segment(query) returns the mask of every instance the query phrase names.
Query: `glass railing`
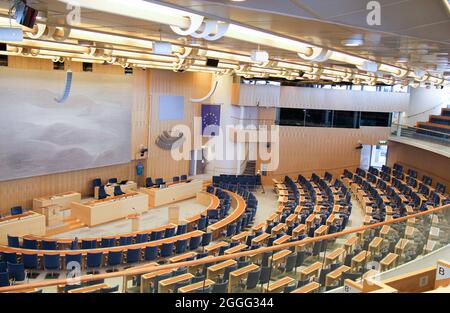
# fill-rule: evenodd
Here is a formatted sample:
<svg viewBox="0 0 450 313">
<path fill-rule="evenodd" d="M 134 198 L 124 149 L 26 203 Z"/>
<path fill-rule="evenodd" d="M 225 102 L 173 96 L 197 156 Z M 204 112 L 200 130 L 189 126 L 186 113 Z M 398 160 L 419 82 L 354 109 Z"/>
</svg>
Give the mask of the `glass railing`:
<svg viewBox="0 0 450 313">
<path fill-rule="evenodd" d="M 75 267 L 64 273 L 69 278 L 49 280 L 0 288 L 0 292 L 35 292 L 41 290 L 45 293 L 68 292 L 105 292 L 116 286 L 118 292 L 138 293 L 197 292 L 230 293 L 263 293 L 294 292 L 299 293 L 324 292 L 342 286 L 346 279 L 356 281 L 370 274 L 389 270 L 448 245 L 450 240 L 450 204 L 407 216 L 375 224 L 348 229 L 342 232 L 324 235 L 291 242 L 284 242 L 282 234 L 271 246 L 249 250 L 245 241 L 246 236 L 238 237 L 233 244 L 235 248 L 218 256 L 219 249 L 208 247 L 201 248 L 197 253 L 206 252 L 204 258 L 181 262 L 172 263 L 168 260 L 160 259 L 158 263 L 149 263 L 116 272 L 80 276 Z"/>
<path fill-rule="evenodd" d="M 445 133 L 440 131 L 417 127 L 408 126 L 406 125 L 393 123 L 391 129 L 391 136 L 405 137 L 414 139 L 423 140 L 428 142 L 440 144 L 450 146 L 450 134 Z"/>
</svg>

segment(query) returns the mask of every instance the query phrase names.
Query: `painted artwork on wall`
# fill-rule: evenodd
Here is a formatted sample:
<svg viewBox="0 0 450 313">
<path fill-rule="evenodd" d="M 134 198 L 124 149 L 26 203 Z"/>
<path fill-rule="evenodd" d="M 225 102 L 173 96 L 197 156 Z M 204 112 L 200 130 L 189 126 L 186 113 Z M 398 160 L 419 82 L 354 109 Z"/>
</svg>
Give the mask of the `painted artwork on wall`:
<svg viewBox="0 0 450 313">
<path fill-rule="evenodd" d="M 131 153 L 131 113 L 133 97 L 132 78 L 124 75 L 116 75 L 75 72 L 73 78 L 70 95 L 65 103 L 57 103 L 54 99 L 59 97 L 65 87 L 66 75 L 65 71 L 40 71 L 0 68 L 0 181 L 104 166 L 129 162 Z"/>
</svg>

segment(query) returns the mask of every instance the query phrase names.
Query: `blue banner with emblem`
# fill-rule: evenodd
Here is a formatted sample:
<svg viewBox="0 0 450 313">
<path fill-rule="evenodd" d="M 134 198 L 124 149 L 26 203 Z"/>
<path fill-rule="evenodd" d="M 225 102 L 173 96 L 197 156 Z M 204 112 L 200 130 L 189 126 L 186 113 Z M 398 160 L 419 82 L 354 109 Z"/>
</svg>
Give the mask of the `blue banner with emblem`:
<svg viewBox="0 0 450 313">
<path fill-rule="evenodd" d="M 220 124 L 220 115 L 221 105 L 202 104 L 201 114 L 202 118 L 202 136 L 219 136 Z"/>
</svg>

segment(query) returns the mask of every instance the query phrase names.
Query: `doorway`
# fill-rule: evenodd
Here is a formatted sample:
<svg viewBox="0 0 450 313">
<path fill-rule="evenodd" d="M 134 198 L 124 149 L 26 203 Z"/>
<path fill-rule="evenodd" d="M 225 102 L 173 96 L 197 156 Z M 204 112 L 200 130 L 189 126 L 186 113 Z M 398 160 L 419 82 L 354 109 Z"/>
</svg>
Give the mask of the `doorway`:
<svg viewBox="0 0 450 313">
<path fill-rule="evenodd" d="M 381 169 L 382 165 L 386 165 L 387 157 L 387 145 L 362 145 L 360 161 L 360 168 L 367 170 L 371 166 Z"/>
</svg>

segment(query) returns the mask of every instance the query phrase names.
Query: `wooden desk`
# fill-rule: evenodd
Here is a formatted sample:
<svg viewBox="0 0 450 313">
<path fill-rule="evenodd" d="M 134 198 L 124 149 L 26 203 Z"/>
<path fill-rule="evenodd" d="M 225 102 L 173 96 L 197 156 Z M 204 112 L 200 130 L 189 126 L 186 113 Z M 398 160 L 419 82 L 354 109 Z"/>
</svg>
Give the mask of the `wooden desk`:
<svg viewBox="0 0 450 313">
<path fill-rule="evenodd" d="M 148 195 L 148 207 L 152 208 L 172 203 L 177 202 L 195 197 L 197 192 L 201 191 L 203 187 L 203 180 L 199 179 L 195 179 L 188 182 L 182 182 L 174 184 L 169 185 L 165 188 L 153 188 L 155 187 L 147 188 L 141 187 L 139 191 Z"/>
<path fill-rule="evenodd" d="M 284 235 L 280 237 L 273 242 L 273 245 L 277 245 L 282 244 L 288 242 L 291 238 L 292 237 L 288 235 Z"/>
<path fill-rule="evenodd" d="M 189 293 L 195 291 L 199 289 L 206 288 L 215 284 L 215 282 L 211 280 L 207 279 L 205 281 L 201 281 L 196 283 L 185 286 L 182 287 L 178 289 L 178 293 Z"/>
<path fill-rule="evenodd" d="M 357 270 L 360 265 L 361 267 L 363 263 L 371 258 L 371 253 L 372 252 L 363 250 L 358 254 L 352 258 L 351 265 L 352 270 Z"/>
<path fill-rule="evenodd" d="M 286 225 L 287 224 L 281 223 L 277 224 L 275 227 L 274 226 L 271 230 L 272 235 L 276 235 L 277 234 L 283 230 L 285 229 Z"/>
<path fill-rule="evenodd" d="M 169 261 L 170 263 L 174 263 L 184 261 L 188 259 L 196 256 L 198 254 L 195 252 L 190 252 L 183 254 L 179 255 L 169 258 Z"/>
<path fill-rule="evenodd" d="M 258 231 L 263 231 L 265 226 L 266 226 L 266 223 L 264 222 L 261 223 L 252 227 L 252 228 L 253 233 L 256 233 Z"/>
<path fill-rule="evenodd" d="M 159 276 L 166 274 L 172 273 L 172 269 L 163 269 L 165 270 L 161 270 L 148 273 L 141 275 L 140 293 L 144 293 L 145 290 L 148 285 L 150 285 L 151 280 L 156 277 Z"/>
<path fill-rule="evenodd" d="M 226 268 L 237 264 L 237 261 L 232 259 L 231 259 L 218 263 L 208 267 L 207 270 L 207 279 L 214 280 L 215 280 L 216 277 L 223 274 L 225 269 Z"/>
<path fill-rule="evenodd" d="M 326 275 L 325 285 L 327 286 L 331 286 L 336 280 L 340 279 L 342 275 L 344 272 L 348 272 L 351 268 L 350 267 L 345 265 L 341 265 L 340 267 L 334 270 Z"/>
<path fill-rule="evenodd" d="M 307 228 L 309 229 L 311 225 L 315 218 L 315 215 L 314 214 L 310 214 L 306 219 L 305 223 L 306 223 Z"/>
<path fill-rule="evenodd" d="M 379 252 L 380 252 L 382 241 L 383 243 L 383 238 L 379 237 L 374 237 L 370 243 L 369 246 L 369 250 L 372 254 L 373 255 Z"/>
<path fill-rule="evenodd" d="M 270 236 L 270 234 L 264 232 L 260 235 L 252 239 L 252 244 L 263 244 Z"/>
<path fill-rule="evenodd" d="M 319 228 L 314 231 L 314 235 L 315 237 L 322 236 L 326 234 L 328 230 L 328 226 L 324 225 L 321 225 Z"/>
<path fill-rule="evenodd" d="M 304 224 L 299 224 L 298 226 L 294 228 L 292 233 L 292 237 L 296 237 L 302 233 L 306 232 L 306 225 Z"/>
<path fill-rule="evenodd" d="M 295 222 L 297 218 L 297 214 L 290 214 L 286 219 L 286 223 L 288 226 Z"/>
<path fill-rule="evenodd" d="M 220 203 L 220 199 L 216 196 L 212 194 L 208 193 L 204 191 L 201 191 L 196 193 L 196 201 L 206 207 L 203 211 L 199 213 L 184 219 L 184 221 L 187 225 L 188 231 L 191 231 L 194 227 L 195 225 L 202 216 L 207 216 L 209 210 L 210 211 L 218 210 Z"/>
<path fill-rule="evenodd" d="M 322 263 L 320 262 L 316 262 L 305 268 L 300 271 L 300 279 L 303 280 L 309 279 L 311 277 L 318 277 L 319 275 L 319 273 L 322 267 Z"/>
<path fill-rule="evenodd" d="M 103 283 L 102 284 L 98 284 L 84 287 L 73 289 L 68 291 L 68 293 L 86 293 L 94 291 L 98 291 L 101 289 L 110 287 L 107 284 Z"/>
<path fill-rule="evenodd" d="M 292 293 L 310 293 L 314 292 L 318 290 L 320 286 L 320 284 L 316 282 L 312 282 L 302 287 L 298 288 L 291 292 Z"/>
<path fill-rule="evenodd" d="M 34 198 L 33 201 L 33 210 L 36 211 L 43 207 L 47 207 L 53 205 L 57 205 L 61 206 L 62 210 L 69 209 L 72 202 L 81 202 L 81 194 L 73 191 L 66 192 L 57 194 L 49 196 Z"/>
<path fill-rule="evenodd" d="M 327 254 L 325 260 L 325 266 L 326 266 L 334 262 L 340 258 L 341 256 L 345 254 L 345 249 L 340 247 L 338 248 L 337 248 L 333 251 L 332 252 Z"/>
<path fill-rule="evenodd" d="M 267 291 L 269 293 L 277 293 L 282 292 L 285 286 L 290 284 L 295 281 L 295 279 L 287 276 L 271 283 L 270 281 L 269 284 Z"/>
<path fill-rule="evenodd" d="M 409 243 L 409 240 L 404 238 L 401 238 L 397 243 L 395 247 L 395 253 L 399 255 L 400 256 L 402 256 L 403 253 L 405 248 L 406 248 Z"/>
<path fill-rule="evenodd" d="M 209 245 L 205 247 L 205 252 L 207 252 L 209 254 L 213 254 L 221 248 L 221 247 L 229 245 L 230 244 L 224 241 L 221 241 L 216 243 L 215 244 Z"/>
<path fill-rule="evenodd" d="M 292 253 L 292 251 L 290 250 L 282 250 L 278 252 L 269 257 L 268 262 L 269 260 L 269 264 L 273 267 L 277 267 L 280 263 L 284 263 L 286 259 L 286 257 Z"/>
<path fill-rule="evenodd" d="M 279 215 L 276 213 L 272 213 L 266 220 L 267 224 L 273 223 L 278 217 Z"/>
<path fill-rule="evenodd" d="M 414 232 L 415 228 L 411 226 L 406 226 L 405 233 L 406 240 L 407 239 L 413 239 L 414 235 Z"/>
<path fill-rule="evenodd" d="M 389 233 L 391 229 L 389 225 L 384 225 L 380 231 L 380 234 L 381 238 L 388 239 L 389 235 Z"/>
<path fill-rule="evenodd" d="M 45 235 L 46 229 L 46 225 L 45 216 L 31 211 L 29 211 L 19 215 L 7 216 L 0 219 L 0 244 L 4 245 L 8 244 L 7 236 L 17 236 L 21 237 L 29 234 L 38 235 Z"/>
<path fill-rule="evenodd" d="M 249 231 L 242 231 L 244 232 L 240 232 L 240 233 L 233 236 L 231 238 L 232 241 L 237 241 L 241 243 L 246 241 L 247 236 L 251 234 L 250 233 Z"/>
<path fill-rule="evenodd" d="M 190 273 L 186 273 L 184 274 L 169 278 L 159 281 L 158 293 L 168 293 L 175 285 L 177 283 L 192 279 L 195 276 Z"/>
<path fill-rule="evenodd" d="M 225 190 L 229 194 L 231 198 L 231 206 L 233 210 L 229 215 L 224 218 L 213 224 L 208 226 L 208 231 L 213 233 L 213 239 L 220 237 L 220 232 L 224 229 L 230 224 L 236 221 L 245 213 L 246 205 L 245 200 L 239 195 L 235 193 Z"/>
<path fill-rule="evenodd" d="M 228 292 L 230 293 L 232 292 L 232 288 L 237 280 L 246 278 L 247 277 L 248 273 L 255 270 L 259 268 L 259 266 L 255 264 L 251 264 L 234 271 L 229 274 L 229 281 Z"/>
<path fill-rule="evenodd" d="M 235 253 L 245 249 L 248 247 L 246 244 L 241 244 L 236 246 L 235 246 L 226 250 L 225 250 L 224 254 L 228 255 L 229 254 Z"/>
<path fill-rule="evenodd" d="M 141 213 L 147 211 L 148 195 L 141 193 L 133 192 L 119 196 L 109 197 L 105 199 L 92 201 L 85 203 L 71 203 L 72 212 L 72 216 L 76 217 L 85 224 L 90 227 L 121 219 L 122 219 L 131 214 L 136 213 Z"/>
<path fill-rule="evenodd" d="M 129 193 L 138 189 L 137 187 L 137 183 L 132 181 L 129 181 L 125 184 L 118 184 L 120 183 L 109 184 L 105 185 L 105 193 L 113 197 L 114 193 L 115 186 L 120 186 L 121 190 L 125 193 Z M 94 189 L 94 198 L 97 199 L 99 198 L 99 188 L 97 185 Z"/>
<path fill-rule="evenodd" d="M 385 271 L 392 268 L 393 267 L 395 267 L 396 262 L 399 256 L 399 255 L 394 253 L 390 253 L 380 261 L 381 272 Z"/>
</svg>

